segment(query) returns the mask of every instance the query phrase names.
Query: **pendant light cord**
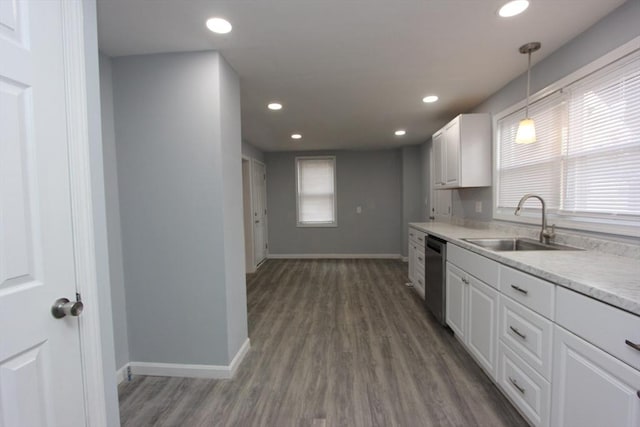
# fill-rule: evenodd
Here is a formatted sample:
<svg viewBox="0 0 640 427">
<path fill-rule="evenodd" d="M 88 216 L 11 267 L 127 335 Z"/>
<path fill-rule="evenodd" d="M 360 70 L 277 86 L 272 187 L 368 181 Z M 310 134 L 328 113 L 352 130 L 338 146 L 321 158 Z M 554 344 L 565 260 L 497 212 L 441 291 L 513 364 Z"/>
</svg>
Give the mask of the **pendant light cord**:
<svg viewBox="0 0 640 427">
<path fill-rule="evenodd" d="M 530 81 L 531 61 L 531 51 L 529 51 L 528 54 L 528 63 L 527 80 L 527 84 L 526 105 L 525 116 L 528 120 L 529 116 L 529 106 L 530 86 Z"/>
</svg>

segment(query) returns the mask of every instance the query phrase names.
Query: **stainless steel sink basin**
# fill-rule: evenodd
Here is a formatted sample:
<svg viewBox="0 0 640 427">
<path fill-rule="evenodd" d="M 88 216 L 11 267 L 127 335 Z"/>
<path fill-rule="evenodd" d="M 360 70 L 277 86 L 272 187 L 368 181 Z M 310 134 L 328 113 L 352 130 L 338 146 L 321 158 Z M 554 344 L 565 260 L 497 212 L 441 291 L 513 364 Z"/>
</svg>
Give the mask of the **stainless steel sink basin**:
<svg viewBox="0 0 640 427">
<path fill-rule="evenodd" d="M 551 250 L 583 250 L 577 248 L 556 244 L 544 244 L 532 239 L 524 238 L 465 238 L 464 240 L 475 245 L 495 251 L 528 251 Z"/>
</svg>

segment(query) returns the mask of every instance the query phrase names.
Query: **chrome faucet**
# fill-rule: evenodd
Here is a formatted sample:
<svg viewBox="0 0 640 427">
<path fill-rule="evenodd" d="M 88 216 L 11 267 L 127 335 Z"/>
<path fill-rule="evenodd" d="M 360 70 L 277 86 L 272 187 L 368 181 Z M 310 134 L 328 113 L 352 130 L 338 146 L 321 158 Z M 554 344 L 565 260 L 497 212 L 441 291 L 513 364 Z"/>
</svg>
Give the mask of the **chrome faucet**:
<svg viewBox="0 0 640 427">
<path fill-rule="evenodd" d="M 515 215 L 519 215 L 523 205 L 527 199 L 531 198 L 535 198 L 539 199 L 542 205 L 542 225 L 541 231 L 539 237 L 539 241 L 545 244 L 549 244 L 551 240 L 555 237 L 555 224 L 552 225 L 550 231 L 547 227 L 546 214 L 546 207 L 545 202 L 543 198 L 535 194 L 528 193 L 523 196 L 520 200 L 514 213 Z"/>
</svg>

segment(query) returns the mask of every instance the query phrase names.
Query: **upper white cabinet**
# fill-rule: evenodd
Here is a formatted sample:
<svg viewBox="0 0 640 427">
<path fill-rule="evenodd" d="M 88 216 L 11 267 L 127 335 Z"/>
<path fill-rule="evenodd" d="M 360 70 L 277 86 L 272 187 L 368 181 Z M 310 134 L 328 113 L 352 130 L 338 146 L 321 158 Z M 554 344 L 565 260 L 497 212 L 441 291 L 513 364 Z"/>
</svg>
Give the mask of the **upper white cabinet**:
<svg viewBox="0 0 640 427">
<path fill-rule="evenodd" d="M 444 127 L 433 135 L 434 175 L 434 188 L 438 189 L 491 186 L 491 147 L 490 118 L 488 114 L 463 114 L 456 117 Z"/>
</svg>

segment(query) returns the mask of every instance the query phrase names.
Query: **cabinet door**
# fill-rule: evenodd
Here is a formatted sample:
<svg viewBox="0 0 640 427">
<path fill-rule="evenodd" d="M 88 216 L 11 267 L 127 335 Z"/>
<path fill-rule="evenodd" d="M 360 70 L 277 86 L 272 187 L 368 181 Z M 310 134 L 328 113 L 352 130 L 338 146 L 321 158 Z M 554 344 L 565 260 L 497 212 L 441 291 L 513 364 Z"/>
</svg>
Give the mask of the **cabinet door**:
<svg viewBox="0 0 640 427">
<path fill-rule="evenodd" d="M 468 320 L 467 341 L 468 349 L 479 363 L 492 378 L 496 379 L 497 351 L 497 337 L 498 293 L 496 290 L 473 277 L 469 275 L 468 300 Z"/>
<path fill-rule="evenodd" d="M 444 169 L 445 165 L 445 161 L 444 132 L 440 132 L 433 135 L 433 162 L 432 162 L 434 169 L 434 187 L 441 187 L 445 184 L 444 180 L 445 174 Z"/>
<path fill-rule="evenodd" d="M 446 322 L 456 335 L 462 342 L 466 343 L 466 338 L 467 304 L 468 286 L 466 276 L 460 269 L 447 262 L 446 273 Z"/>
<path fill-rule="evenodd" d="M 408 274 L 409 282 L 414 283 L 415 281 L 415 268 L 417 260 L 416 256 L 417 250 L 414 243 L 409 239 L 409 243 L 408 266 Z"/>
<path fill-rule="evenodd" d="M 599 349 L 558 326 L 555 326 L 552 405 L 552 426 L 601 426 L 636 427 L 640 426 L 640 398 L 638 394 L 640 387 L 640 372 L 632 368 Z"/>
<path fill-rule="evenodd" d="M 445 137 L 444 139 L 446 147 L 445 152 L 445 166 L 444 170 L 445 176 L 445 186 L 456 186 L 459 184 L 460 144 L 460 129 L 459 120 L 455 118 L 445 129 L 444 133 Z"/>
</svg>

